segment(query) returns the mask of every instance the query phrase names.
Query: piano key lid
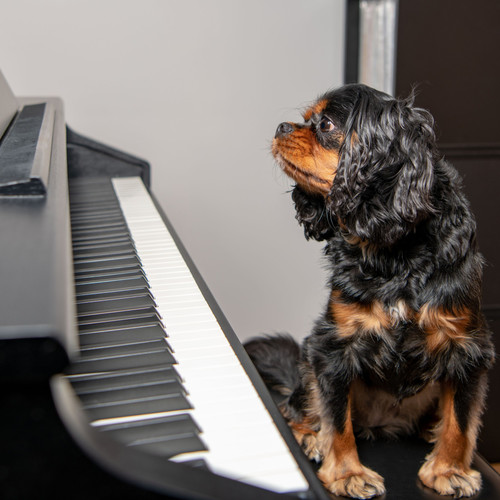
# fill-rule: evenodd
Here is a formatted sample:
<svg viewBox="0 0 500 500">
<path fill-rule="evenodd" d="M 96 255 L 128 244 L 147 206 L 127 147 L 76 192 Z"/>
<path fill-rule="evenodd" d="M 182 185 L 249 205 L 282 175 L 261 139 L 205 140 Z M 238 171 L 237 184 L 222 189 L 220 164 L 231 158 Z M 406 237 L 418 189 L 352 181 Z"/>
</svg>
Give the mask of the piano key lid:
<svg viewBox="0 0 500 500">
<path fill-rule="evenodd" d="M 47 192 L 48 180 L 54 123 L 54 111 L 48 103 L 25 104 L 20 111 L 16 114 L 3 136 L 0 143 L 0 195 L 6 196 L 44 196 Z"/>
</svg>

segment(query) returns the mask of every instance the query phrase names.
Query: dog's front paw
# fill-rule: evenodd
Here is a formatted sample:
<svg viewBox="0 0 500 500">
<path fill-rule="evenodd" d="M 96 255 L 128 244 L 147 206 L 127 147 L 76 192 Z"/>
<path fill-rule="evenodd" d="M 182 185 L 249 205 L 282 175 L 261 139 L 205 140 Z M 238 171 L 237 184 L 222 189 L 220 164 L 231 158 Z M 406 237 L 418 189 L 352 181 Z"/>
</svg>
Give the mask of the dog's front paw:
<svg viewBox="0 0 500 500">
<path fill-rule="evenodd" d="M 343 474 L 343 477 L 337 478 L 332 480 L 331 477 L 327 477 L 320 469 L 318 476 L 328 490 L 337 495 L 360 499 L 369 499 L 384 494 L 385 492 L 384 480 L 379 474 L 366 467 L 362 466 L 362 470 L 358 472 Z"/>
<path fill-rule="evenodd" d="M 308 459 L 317 462 L 322 462 L 323 456 L 319 448 L 318 437 L 318 433 L 317 431 L 302 423 L 292 423 L 291 427 L 294 437 L 301 447 Z"/>
<path fill-rule="evenodd" d="M 433 489 L 442 495 L 452 495 L 456 498 L 469 497 L 479 492 L 481 485 L 481 477 L 479 472 L 472 469 L 463 469 L 453 466 L 448 466 L 439 463 L 434 459 L 428 459 L 421 468 L 418 475 L 423 484 L 428 487 Z"/>
<path fill-rule="evenodd" d="M 322 461 L 323 457 L 318 447 L 317 436 L 312 434 L 308 434 L 303 436 L 301 446 L 303 451 L 309 459 L 318 463 Z"/>
</svg>

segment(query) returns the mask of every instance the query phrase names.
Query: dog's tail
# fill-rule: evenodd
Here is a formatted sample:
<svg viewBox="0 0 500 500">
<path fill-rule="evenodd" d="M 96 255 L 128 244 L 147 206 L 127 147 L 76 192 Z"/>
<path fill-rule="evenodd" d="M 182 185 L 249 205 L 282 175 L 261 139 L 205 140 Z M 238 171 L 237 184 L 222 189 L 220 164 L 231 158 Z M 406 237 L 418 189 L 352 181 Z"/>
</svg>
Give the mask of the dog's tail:
<svg viewBox="0 0 500 500">
<path fill-rule="evenodd" d="M 300 345 L 289 335 L 282 334 L 274 336 L 268 336 L 256 337 L 243 344 L 246 350 L 268 388 L 275 391 L 284 396 L 290 396 L 294 389 L 300 385 L 300 373 L 299 369 L 300 351 Z"/>
</svg>

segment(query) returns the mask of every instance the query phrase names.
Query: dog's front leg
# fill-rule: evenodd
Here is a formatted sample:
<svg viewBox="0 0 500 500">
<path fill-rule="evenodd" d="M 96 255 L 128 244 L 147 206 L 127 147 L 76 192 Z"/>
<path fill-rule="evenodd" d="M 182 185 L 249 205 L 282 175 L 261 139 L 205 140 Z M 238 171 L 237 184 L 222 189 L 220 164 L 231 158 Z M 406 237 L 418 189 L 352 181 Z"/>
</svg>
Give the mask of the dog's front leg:
<svg viewBox="0 0 500 500">
<path fill-rule="evenodd" d="M 449 382 L 442 382 L 442 420 L 437 430 L 437 440 L 434 448 L 419 472 L 419 477 L 424 484 L 443 495 L 452 495 L 456 497 L 471 496 L 478 492 L 481 486 L 480 473 L 470 468 L 474 451 L 483 403 L 486 383 L 485 375 L 481 375 L 477 381 L 474 388 L 470 385 L 459 390 L 456 386 Z"/>
<path fill-rule="evenodd" d="M 335 494 L 354 498 L 365 499 L 383 494 L 385 491 L 383 478 L 375 472 L 360 463 L 356 446 L 351 417 L 351 399 L 348 388 L 343 395 L 338 389 L 343 384 L 333 384 L 337 389 L 334 394 L 329 395 L 322 391 L 322 404 L 321 427 L 318 437 L 318 443 L 322 451 L 323 462 L 318 474 L 325 487 Z"/>
</svg>

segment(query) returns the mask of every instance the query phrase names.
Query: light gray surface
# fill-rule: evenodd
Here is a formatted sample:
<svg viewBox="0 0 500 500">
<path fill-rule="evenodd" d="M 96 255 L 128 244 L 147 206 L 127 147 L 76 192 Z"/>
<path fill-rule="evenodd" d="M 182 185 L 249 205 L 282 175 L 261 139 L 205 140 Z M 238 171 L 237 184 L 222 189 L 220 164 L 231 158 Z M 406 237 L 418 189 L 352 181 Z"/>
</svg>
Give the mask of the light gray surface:
<svg viewBox="0 0 500 500">
<path fill-rule="evenodd" d="M 344 0 L 257 0 L 252 2 L 228 0 L 145 1 L 122 0 L 61 2 L 57 0 L 9 0 L 3 3 L 0 38 L 3 50 L 0 66 L 16 95 L 58 95 L 64 100 L 67 123 L 76 131 L 150 160 L 153 190 L 234 329 L 241 339 L 260 332 L 286 330 L 298 337 L 307 334 L 326 301 L 325 274 L 321 266 L 321 243 L 306 242 L 295 220 L 289 191 L 290 183 L 274 164 L 269 149 L 277 125 L 282 121 L 300 119 L 300 110 L 329 88 L 342 84 L 344 37 Z"/>
<path fill-rule="evenodd" d="M 18 109 L 18 104 L 16 99 L 4 76 L 0 69 L 0 139 L 7 128 Z"/>
</svg>

